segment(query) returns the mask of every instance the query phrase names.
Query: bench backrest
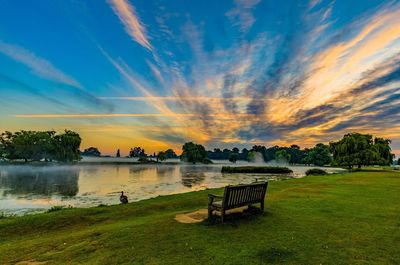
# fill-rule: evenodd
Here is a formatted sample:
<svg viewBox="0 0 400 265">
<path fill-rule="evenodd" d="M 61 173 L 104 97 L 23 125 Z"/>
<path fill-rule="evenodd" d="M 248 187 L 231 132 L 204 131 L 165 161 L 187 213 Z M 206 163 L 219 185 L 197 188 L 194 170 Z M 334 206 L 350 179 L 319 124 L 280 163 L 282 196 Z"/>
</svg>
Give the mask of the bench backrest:
<svg viewBox="0 0 400 265">
<path fill-rule="evenodd" d="M 253 203 L 263 202 L 267 190 L 268 182 L 259 182 L 261 183 L 244 184 L 232 186 L 227 186 L 224 191 L 223 206 L 225 209 L 229 209 L 244 206 Z"/>
</svg>

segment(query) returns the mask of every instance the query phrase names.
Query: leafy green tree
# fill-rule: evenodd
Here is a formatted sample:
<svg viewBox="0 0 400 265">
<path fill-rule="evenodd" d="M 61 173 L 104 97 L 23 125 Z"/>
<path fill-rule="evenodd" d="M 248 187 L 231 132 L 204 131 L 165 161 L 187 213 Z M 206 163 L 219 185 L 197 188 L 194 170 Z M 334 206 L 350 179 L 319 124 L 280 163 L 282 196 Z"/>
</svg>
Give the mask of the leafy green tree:
<svg viewBox="0 0 400 265">
<path fill-rule="evenodd" d="M 391 152 L 390 144 L 390 140 L 379 138 L 373 139 L 372 135 L 356 133 L 345 134 L 341 141 L 330 143 L 330 148 L 333 155 L 333 163 L 337 165 L 347 166 L 350 170 L 354 166 L 362 167 L 360 166 L 375 165 L 389 165 L 391 162 L 394 156 Z"/>
<path fill-rule="evenodd" d="M 38 161 L 43 159 L 46 161 L 51 161 L 54 159 L 60 161 L 74 161 L 80 159 L 80 155 L 79 148 L 81 140 L 77 133 L 70 131 L 65 131 L 65 133 L 57 135 L 55 131 L 26 131 L 22 130 L 14 133 L 7 131 L 1 134 L 0 141 L 2 156 L 10 160 L 17 159 L 22 159 L 26 162 L 30 160 L 34 160 Z"/>
<path fill-rule="evenodd" d="M 303 159 L 305 156 L 305 151 L 300 149 L 301 148 L 297 145 L 291 145 L 290 147 L 285 150 L 290 154 L 290 158 L 289 163 L 292 164 L 301 164 Z"/>
<path fill-rule="evenodd" d="M 12 144 L 14 148 L 14 158 L 17 159 L 22 159 L 26 162 L 32 159 L 35 153 L 35 147 L 36 141 L 35 132 L 31 131 L 27 131 L 21 130 L 23 131 L 16 132 L 13 134 L 12 139 Z"/>
<path fill-rule="evenodd" d="M 1 134 L 0 140 L 2 147 L 2 155 L 4 158 L 11 159 L 17 159 L 15 151 L 15 147 L 13 143 L 14 134 L 12 132 L 6 131 Z"/>
<path fill-rule="evenodd" d="M 160 151 L 157 155 L 157 162 L 158 160 L 163 161 L 165 161 L 167 159 L 167 155 L 166 152 L 162 151 Z"/>
<path fill-rule="evenodd" d="M 382 138 L 375 138 L 374 141 L 374 146 L 375 150 L 379 153 L 380 157 L 378 163 L 380 165 L 388 165 L 392 164 L 393 160 L 395 156 L 391 152 L 391 150 L 390 146 L 391 140 Z"/>
<path fill-rule="evenodd" d="M 303 160 L 305 164 L 313 164 L 317 166 L 323 166 L 331 163 L 332 162 L 332 158 L 329 151 L 329 146 L 321 143 L 318 143 L 316 146 L 308 151 L 306 156 Z"/>
<path fill-rule="evenodd" d="M 249 162 L 253 162 L 255 159 L 255 152 L 253 151 L 249 151 L 247 154 L 246 160 Z"/>
<path fill-rule="evenodd" d="M 207 153 L 203 145 L 192 143 L 194 142 L 188 142 L 183 145 L 182 150 L 181 160 L 187 162 L 193 163 L 194 164 L 198 162 L 203 163 L 208 162 L 207 159 Z"/>
<path fill-rule="evenodd" d="M 275 156 L 276 160 L 280 161 L 284 161 L 289 162 L 291 157 L 291 155 L 284 149 L 280 149 L 282 150 L 278 150 L 275 154 Z"/>
<path fill-rule="evenodd" d="M 238 159 L 238 153 L 236 153 L 232 152 L 229 156 L 229 161 L 233 163 L 237 163 L 236 162 Z"/>
<path fill-rule="evenodd" d="M 55 157 L 57 161 L 68 162 L 77 161 L 81 159 L 79 148 L 81 143 L 81 139 L 78 133 L 69 130 L 65 130 L 64 134 L 55 135 L 54 138 L 55 149 L 56 151 Z"/>
</svg>

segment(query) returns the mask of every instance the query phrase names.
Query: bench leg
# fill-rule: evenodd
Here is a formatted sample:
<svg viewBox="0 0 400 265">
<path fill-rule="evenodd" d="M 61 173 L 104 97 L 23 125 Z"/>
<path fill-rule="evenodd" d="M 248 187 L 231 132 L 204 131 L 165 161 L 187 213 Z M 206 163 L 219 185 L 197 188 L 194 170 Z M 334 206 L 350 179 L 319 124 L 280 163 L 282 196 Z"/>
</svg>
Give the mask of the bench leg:
<svg viewBox="0 0 400 265">
<path fill-rule="evenodd" d="M 208 220 L 211 221 L 212 219 L 212 213 L 213 211 L 211 206 L 209 206 L 208 209 Z"/>
<path fill-rule="evenodd" d="M 225 211 L 223 208 L 221 211 L 221 221 L 223 224 L 225 217 Z"/>
<path fill-rule="evenodd" d="M 262 213 L 264 210 L 264 201 L 265 200 L 261 201 L 260 206 Z"/>
</svg>

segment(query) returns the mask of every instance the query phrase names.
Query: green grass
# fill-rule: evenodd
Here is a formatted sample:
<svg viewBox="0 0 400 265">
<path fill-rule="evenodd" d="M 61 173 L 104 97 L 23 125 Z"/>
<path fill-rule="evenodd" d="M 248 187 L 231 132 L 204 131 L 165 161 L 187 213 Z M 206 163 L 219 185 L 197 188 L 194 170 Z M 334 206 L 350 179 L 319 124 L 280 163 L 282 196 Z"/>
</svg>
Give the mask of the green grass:
<svg viewBox="0 0 400 265">
<path fill-rule="evenodd" d="M 243 166 L 235 167 L 227 166 L 223 166 L 221 170 L 222 173 L 260 173 L 281 174 L 288 174 L 293 172 L 292 170 L 286 167 L 282 167 L 264 166 Z"/>
<path fill-rule="evenodd" d="M 51 264 L 268 264 L 400 264 L 400 172 L 376 171 L 322 176 L 311 176 L 299 179 L 271 182 L 268 188 L 265 212 L 261 215 L 230 216 L 225 224 L 209 225 L 207 223 L 185 224 L 175 222 L 174 217 L 177 213 L 187 212 L 206 207 L 209 190 L 162 197 L 130 204 L 86 209 L 65 209 L 48 213 L 21 217 L 4 218 L 0 220 L 0 264 L 12 264 L 26 260 L 45 261 Z M 222 193 L 221 188 L 211 193 Z"/>
</svg>

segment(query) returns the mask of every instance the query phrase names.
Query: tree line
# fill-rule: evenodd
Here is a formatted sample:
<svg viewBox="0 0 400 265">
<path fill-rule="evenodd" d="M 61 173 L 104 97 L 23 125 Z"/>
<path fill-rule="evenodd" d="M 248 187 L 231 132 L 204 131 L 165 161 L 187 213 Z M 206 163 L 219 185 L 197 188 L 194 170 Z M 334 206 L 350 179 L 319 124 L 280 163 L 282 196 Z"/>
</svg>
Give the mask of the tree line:
<svg viewBox="0 0 400 265">
<path fill-rule="evenodd" d="M 373 136 L 368 134 L 350 133 L 345 135 L 338 142 L 331 142 L 327 145 L 320 142 L 313 147 L 301 149 L 298 145 L 292 145 L 288 147 L 273 146 L 268 148 L 261 145 L 255 145 L 250 149 L 244 148 L 240 150 L 236 147 L 229 149 L 222 149 L 206 150 L 204 146 L 191 142 L 185 143 L 182 147 L 182 153 L 179 157 L 171 148 L 148 156 L 142 147 L 134 147 L 130 149 L 128 157 L 138 157 L 140 161 L 146 162 L 149 157 L 162 161 L 173 158 L 179 158 L 183 161 L 193 163 L 209 163 L 219 159 L 228 160 L 234 163 L 238 160 L 254 161 L 256 154 L 260 154 L 265 162 L 273 160 L 286 162 L 292 164 L 300 164 L 322 166 L 327 165 L 348 167 L 350 169 L 355 166 L 359 167 L 371 165 L 391 165 L 395 155 L 391 153 L 390 140 Z M 54 131 L 28 131 L 22 130 L 18 132 L 3 132 L 0 137 L 0 158 L 11 160 L 38 161 L 52 161 L 69 162 L 81 160 L 81 155 L 88 156 L 101 156 L 101 152 L 95 147 L 90 147 L 81 152 L 79 151 L 81 139 L 78 133 L 68 130 L 58 134 Z M 120 150 L 118 149 L 115 157 L 120 157 Z"/>
<path fill-rule="evenodd" d="M 394 156 L 391 152 L 390 139 L 378 138 L 368 134 L 352 133 L 344 135 L 342 139 L 336 142 L 331 142 L 327 145 L 322 143 L 317 143 L 314 147 L 302 149 L 297 145 L 292 145 L 288 147 L 273 146 L 268 148 L 261 145 L 255 145 L 249 150 L 244 148 L 240 151 L 236 147 L 231 150 L 215 148 L 213 151 L 208 151 L 201 145 L 190 142 L 183 145 L 182 150 L 181 160 L 193 163 L 211 163 L 210 159 L 216 160 L 221 159 L 228 160 L 234 163 L 238 160 L 242 160 L 253 161 L 256 152 L 261 154 L 264 161 L 268 162 L 272 160 L 283 161 L 293 164 L 300 164 L 322 166 L 326 165 L 339 166 L 344 166 L 350 169 L 356 166 L 359 168 L 363 166 L 374 165 L 389 165 L 393 163 Z"/>
<path fill-rule="evenodd" d="M 139 147 L 134 147 L 130 149 L 127 157 L 134 158 L 134 157 L 138 158 L 142 160 L 146 160 L 148 158 L 154 158 L 161 161 L 168 159 L 178 158 L 178 156 L 175 152 L 174 150 L 170 149 L 156 153 L 151 154 L 147 154 L 143 148 Z M 102 155 L 98 148 L 96 147 L 91 147 L 84 149 L 81 154 L 84 156 L 101 157 Z M 117 151 L 115 157 L 121 157 L 120 149 L 117 149 Z"/>
</svg>

